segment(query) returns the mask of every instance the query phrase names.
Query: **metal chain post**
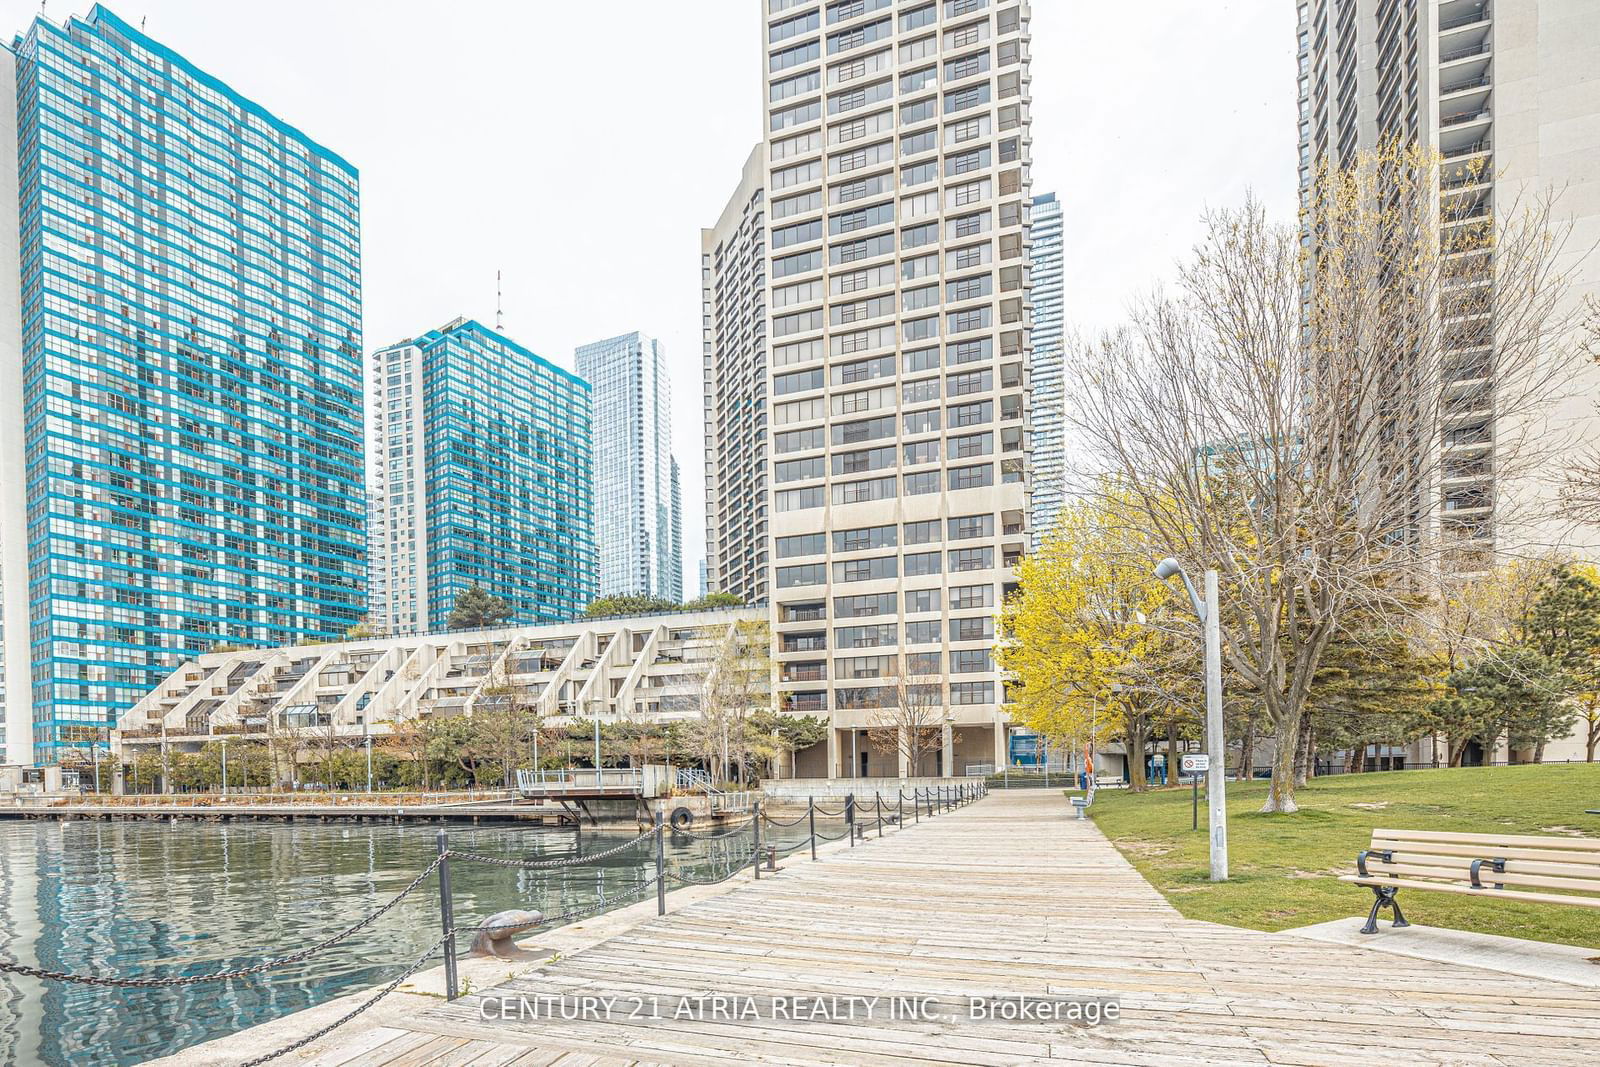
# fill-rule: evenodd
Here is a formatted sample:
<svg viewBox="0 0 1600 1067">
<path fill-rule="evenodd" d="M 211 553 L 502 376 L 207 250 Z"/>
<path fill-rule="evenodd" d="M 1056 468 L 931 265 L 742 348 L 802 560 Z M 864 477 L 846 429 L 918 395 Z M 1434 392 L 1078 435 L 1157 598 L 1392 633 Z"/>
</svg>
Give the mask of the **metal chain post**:
<svg viewBox="0 0 1600 1067">
<path fill-rule="evenodd" d="M 808 795 L 808 819 L 811 857 L 814 863 L 817 859 L 816 846 L 817 842 L 815 820 L 815 813 L 814 798 Z"/>
<path fill-rule="evenodd" d="M 752 865 L 755 879 L 760 880 L 761 826 L 761 801 L 757 798 L 753 803 L 754 816 L 753 821 L 754 847 L 752 855 Z"/>
<path fill-rule="evenodd" d="M 855 847 L 855 800 L 853 792 L 845 797 L 845 813 L 846 829 L 852 848 Z"/>
<path fill-rule="evenodd" d="M 897 829 L 903 829 L 904 825 L 903 814 L 904 800 L 903 791 L 897 789 Z"/>
<path fill-rule="evenodd" d="M 880 839 L 882 838 L 884 832 L 883 817 L 883 810 L 882 806 L 881 793 L 875 791 L 875 800 L 877 827 Z"/>
<path fill-rule="evenodd" d="M 457 961 L 453 921 L 453 904 L 449 868 L 449 850 L 446 830 L 440 829 L 436 838 L 438 854 L 441 861 L 439 865 L 439 885 L 442 931 L 444 935 L 444 955 L 447 1001 L 453 1001 L 458 995 Z"/>
<path fill-rule="evenodd" d="M 664 916 L 666 911 L 665 864 L 664 854 L 665 820 L 664 811 L 658 810 L 655 813 L 654 827 L 655 835 L 655 857 L 658 915 Z"/>
</svg>

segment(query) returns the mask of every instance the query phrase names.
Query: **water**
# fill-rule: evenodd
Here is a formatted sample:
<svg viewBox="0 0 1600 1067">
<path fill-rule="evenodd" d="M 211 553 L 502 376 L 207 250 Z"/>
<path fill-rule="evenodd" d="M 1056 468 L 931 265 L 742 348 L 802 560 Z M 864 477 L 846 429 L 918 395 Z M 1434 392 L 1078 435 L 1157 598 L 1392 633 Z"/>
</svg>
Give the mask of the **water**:
<svg viewBox="0 0 1600 1067">
<path fill-rule="evenodd" d="M 436 825 L 42 821 L 0 823 L 0 958 L 58 971 L 138 977 L 209 973 L 290 953 L 338 932 L 402 890 L 434 858 Z M 437 881 L 432 877 L 375 924 L 306 962 L 227 982 L 161 989 L 114 989 L 0 976 L 0 1064 L 101 1065 L 139 1063 L 393 978 L 441 936 Z M 457 927 L 471 926 L 494 912 L 515 907 L 557 913 L 620 897 L 627 904 L 654 873 L 653 845 L 648 841 L 597 864 L 528 872 L 456 861 L 450 867 Z M 599 852 L 633 835 L 587 831 L 450 825 L 450 847 L 508 858 L 533 859 Z M 668 835 L 668 869 L 698 879 L 721 874 L 751 847 L 748 832 L 724 840 L 703 841 Z M 778 841 L 799 840 L 803 824 Z"/>
</svg>

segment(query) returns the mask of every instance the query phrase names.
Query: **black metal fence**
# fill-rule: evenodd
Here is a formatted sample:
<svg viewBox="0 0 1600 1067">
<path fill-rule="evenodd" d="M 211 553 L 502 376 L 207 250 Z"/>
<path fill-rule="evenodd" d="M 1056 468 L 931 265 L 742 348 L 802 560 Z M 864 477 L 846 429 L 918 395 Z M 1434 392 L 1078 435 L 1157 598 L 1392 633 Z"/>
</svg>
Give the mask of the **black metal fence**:
<svg viewBox="0 0 1600 1067">
<path fill-rule="evenodd" d="M 447 1000 L 460 996 L 458 937 L 524 933 L 550 928 L 637 902 L 653 890 L 659 915 L 667 914 L 667 883 L 685 886 L 718 885 L 747 868 L 759 880 L 764 862 L 768 873 L 776 870 L 776 857 L 808 849 L 815 862 L 818 843 L 848 839 L 851 848 L 890 827 L 898 829 L 969 804 L 987 794 L 983 781 L 969 783 L 897 792 L 891 800 L 876 792 L 870 803 L 851 794 L 837 811 L 824 808 L 808 797 L 805 813 L 792 819 L 776 820 L 757 801 L 749 818 L 704 833 L 668 824 L 659 811 L 650 829 L 599 852 L 540 860 L 524 860 L 451 848 L 446 830 L 437 831 L 437 855 L 404 889 L 357 922 L 330 937 L 295 952 L 239 968 L 194 975 L 134 978 L 53 971 L 0 959 L 0 972 L 22 975 L 48 982 L 108 987 L 147 988 L 225 982 L 309 960 L 379 920 L 436 874 L 441 936 L 384 987 L 342 1017 L 290 1044 L 245 1062 L 244 1067 L 255 1067 L 307 1046 L 374 1006 L 436 957 L 443 963 Z M 516 870 L 541 870 L 591 865 L 635 849 L 646 850 L 640 864 L 653 866 L 652 875 L 622 894 L 601 897 L 593 903 L 551 915 L 532 912 L 507 925 L 459 926 L 451 886 L 452 863 L 475 863 Z M 715 864 L 708 878 L 670 869 L 666 861 L 665 840 L 668 833 L 698 840 L 730 843 L 723 863 Z M 781 847 L 763 839 L 763 828 L 793 828 L 805 822 L 806 832 L 797 842 Z M 817 816 L 843 818 L 842 831 L 831 835 L 817 829 Z M 741 848 L 743 836 L 749 835 L 749 849 Z"/>
</svg>

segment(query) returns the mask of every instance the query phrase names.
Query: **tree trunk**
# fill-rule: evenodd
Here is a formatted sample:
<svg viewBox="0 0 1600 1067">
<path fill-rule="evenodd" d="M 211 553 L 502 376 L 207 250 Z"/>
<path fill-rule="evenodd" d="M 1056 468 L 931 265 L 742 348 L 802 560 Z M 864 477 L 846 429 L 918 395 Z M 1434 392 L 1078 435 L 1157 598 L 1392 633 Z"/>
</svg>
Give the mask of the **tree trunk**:
<svg viewBox="0 0 1600 1067">
<path fill-rule="evenodd" d="M 1248 781 L 1253 779 L 1253 767 L 1255 731 L 1255 716 L 1253 708 L 1246 716 L 1244 730 L 1242 738 L 1238 775 L 1241 780 Z"/>
<path fill-rule="evenodd" d="M 1591 763 L 1595 762 L 1597 748 L 1600 748 L 1600 715 L 1591 715 L 1587 721 L 1588 725 L 1586 741 L 1586 761 Z"/>
<path fill-rule="evenodd" d="M 1274 752 L 1268 796 L 1261 810 L 1262 813 L 1292 813 L 1299 810 L 1293 795 L 1296 784 L 1295 769 L 1302 712 L 1301 708 L 1295 707 L 1292 712 L 1287 710 L 1279 715 L 1276 734 L 1277 740 Z"/>
<path fill-rule="evenodd" d="M 1302 713 L 1298 729 L 1294 738 L 1294 783 L 1297 788 L 1305 785 L 1310 775 L 1310 763 L 1314 748 L 1312 737 L 1312 716 L 1308 713 Z"/>
<path fill-rule="evenodd" d="M 1542 737 L 1535 746 L 1533 762 L 1536 764 L 1542 764 L 1546 742 Z"/>
<path fill-rule="evenodd" d="M 1179 730 L 1175 720 L 1169 720 L 1167 725 L 1166 740 L 1166 767 L 1165 784 L 1172 785 L 1176 783 L 1178 764 Z"/>
<path fill-rule="evenodd" d="M 1130 789 L 1135 792 L 1144 792 L 1148 786 L 1146 771 L 1146 757 L 1149 732 L 1148 724 L 1140 717 L 1131 717 L 1125 728 L 1127 739 L 1127 755 Z"/>
</svg>

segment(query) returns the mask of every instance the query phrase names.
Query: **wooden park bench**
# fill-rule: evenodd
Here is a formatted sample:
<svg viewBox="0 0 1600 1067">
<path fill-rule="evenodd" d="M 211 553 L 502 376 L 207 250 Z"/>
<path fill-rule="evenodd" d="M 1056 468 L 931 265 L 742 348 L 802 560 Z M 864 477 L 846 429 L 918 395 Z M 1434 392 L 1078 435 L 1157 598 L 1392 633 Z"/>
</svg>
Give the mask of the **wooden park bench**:
<svg viewBox="0 0 1600 1067">
<path fill-rule="evenodd" d="M 1357 855 L 1358 874 L 1341 876 L 1341 880 L 1372 888 L 1376 898 L 1362 933 L 1376 933 L 1379 910 L 1387 908 L 1393 913 L 1392 927 L 1408 926 L 1395 897 L 1400 889 L 1428 890 L 1510 900 L 1600 908 L 1600 840 L 1591 838 L 1374 829 L 1370 847 Z"/>
</svg>

